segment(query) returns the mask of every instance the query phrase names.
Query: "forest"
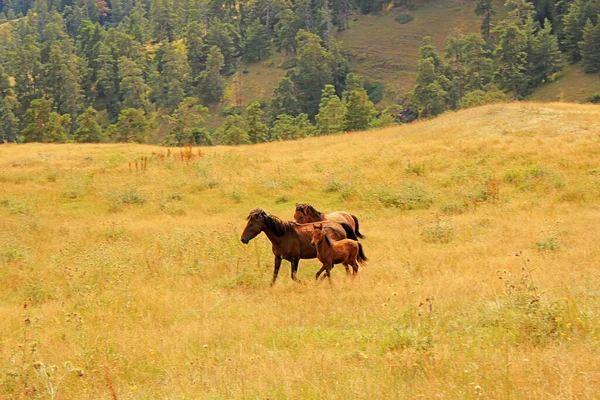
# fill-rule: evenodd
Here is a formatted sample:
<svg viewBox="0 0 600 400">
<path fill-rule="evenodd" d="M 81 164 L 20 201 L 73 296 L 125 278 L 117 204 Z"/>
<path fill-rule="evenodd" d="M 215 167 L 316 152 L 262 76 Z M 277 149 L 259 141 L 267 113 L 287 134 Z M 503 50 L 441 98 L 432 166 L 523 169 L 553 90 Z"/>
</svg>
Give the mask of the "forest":
<svg viewBox="0 0 600 400">
<path fill-rule="evenodd" d="M 473 10 L 482 20 L 480 32 L 450 37 L 444 49 L 438 49 L 423 37 L 414 89 L 390 106 L 382 107 L 383 84 L 355 73 L 352 61 L 334 35 L 349 28 L 353 14 L 380 13 L 391 7 L 426 8 L 429 3 L 401 0 L 391 4 L 378 0 L 142 0 L 5 0 L 0 3 L 0 26 L 9 27 L 0 37 L 0 142 L 131 142 L 170 145 L 232 145 L 282 140 L 381 127 L 491 102 L 523 98 L 552 77 L 566 63 L 581 63 L 586 73 L 600 73 L 600 0 L 507 0 L 501 21 L 496 18 L 502 6 L 490 0 L 477 0 Z M 268 100 L 253 99 L 247 104 L 234 92 L 234 106 L 222 102 L 229 81 L 235 87 L 246 66 L 269 58 L 276 51 L 288 56 L 282 66 L 287 71 Z M 205 127 L 211 104 L 224 117 L 221 125 L 215 129 Z"/>
</svg>

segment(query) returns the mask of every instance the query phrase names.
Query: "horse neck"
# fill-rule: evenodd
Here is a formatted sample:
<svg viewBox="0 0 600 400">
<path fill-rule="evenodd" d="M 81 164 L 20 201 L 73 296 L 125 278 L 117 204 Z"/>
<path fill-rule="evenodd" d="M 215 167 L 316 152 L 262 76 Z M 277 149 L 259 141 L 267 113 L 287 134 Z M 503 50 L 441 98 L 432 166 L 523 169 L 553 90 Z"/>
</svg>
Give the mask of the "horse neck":
<svg viewBox="0 0 600 400">
<path fill-rule="evenodd" d="M 316 248 L 319 256 L 322 258 L 327 258 L 331 255 L 332 251 L 332 246 L 330 241 L 327 235 L 325 233 L 322 238 L 317 244 Z"/>
<path fill-rule="evenodd" d="M 275 247 L 280 247 L 287 233 L 285 227 L 281 226 L 281 230 L 283 233 L 279 236 L 272 227 L 268 223 L 263 223 L 263 230 L 269 239 Z M 275 220 L 271 220 L 276 224 L 282 225 L 287 223 Z"/>
<path fill-rule="evenodd" d="M 309 211 L 309 212 L 311 216 L 311 222 L 316 222 L 325 220 L 325 215 L 322 213 L 313 208 L 313 209 Z"/>
</svg>

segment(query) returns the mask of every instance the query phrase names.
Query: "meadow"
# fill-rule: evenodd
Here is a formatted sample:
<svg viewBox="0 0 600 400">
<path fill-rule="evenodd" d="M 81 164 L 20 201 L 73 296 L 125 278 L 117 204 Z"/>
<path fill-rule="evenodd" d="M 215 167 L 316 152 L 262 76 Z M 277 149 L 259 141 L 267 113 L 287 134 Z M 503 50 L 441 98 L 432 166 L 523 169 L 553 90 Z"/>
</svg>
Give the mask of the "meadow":
<svg viewBox="0 0 600 400">
<path fill-rule="evenodd" d="M 600 388 L 600 108 L 593 105 L 512 103 L 469 109 L 430 120 L 382 130 L 239 147 L 167 148 L 132 144 L 0 145 L 0 399 L 238 399 L 249 398 L 416 399 L 598 399 Z M 291 281 L 289 263 L 284 262 L 275 286 L 269 287 L 273 258 L 267 238 L 262 234 L 245 246 L 239 240 L 249 212 L 258 206 L 289 221 L 296 202 L 309 202 L 322 211 L 346 210 L 356 214 L 366 238 L 362 241 L 369 263 L 351 280 L 339 265 L 332 272 L 332 284 L 313 281 L 320 264 L 315 260 L 301 260 L 299 272 L 303 285 Z"/>
</svg>

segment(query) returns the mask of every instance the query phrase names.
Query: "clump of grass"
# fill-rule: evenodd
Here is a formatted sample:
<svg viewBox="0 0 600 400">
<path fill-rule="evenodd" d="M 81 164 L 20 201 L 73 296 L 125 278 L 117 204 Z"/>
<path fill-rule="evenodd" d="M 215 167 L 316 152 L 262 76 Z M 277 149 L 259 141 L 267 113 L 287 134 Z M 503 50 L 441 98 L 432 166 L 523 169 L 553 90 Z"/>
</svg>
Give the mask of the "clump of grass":
<svg viewBox="0 0 600 400">
<path fill-rule="evenodd" d="M 465 213 L 468 209 L 468 204 L 465 202 L 452 202 L 454 203 L 449 203 L 445 204 L 440 207 L 440 211 L 445 214 L 452 215 L 457 215 Z"/>
<path fill-rule="evenodd" d="M 143 205 L 146 201 L 144 195 L 139 192 L 134 188 L 130 189 L 125 192 L 121 194 L 120 199 L 123 204 L 132 205 L 130 204 Z"/>
<path fill-rule="evenodd" d="M 282 204 L 287 203 L 291 200 L 285 195 L 283 195 L 279 197 L 275 200 L 276 205 L 277 204 Z"/>
<path fill-rule="evenodd" d="M 421 238 L 427 243 L 449 243 L 454 236 L 454 230 L 451 224 L 447 222 L 438 220 L 434 223 L 429 225 L 422 228 L 420 234 Z"/>
<path fill-rule="evenodd" d="M 414 174 L 418 176 L 425 176 L 425 163 L 423 162 L 421 163 L 412 163 L 414 164 L 409 163 L 405 171 L 410 174 Z"/>
<path fill-rule="evenodd" d="M 399 14 L 395 19 L 395 21 L 401 24 L 406 24 L 412 21 L 414 18 L 412 15 L 408 14 Z"/>
<path fill-rule="evenodd" d="M 560 249 L 559 240 L 555 237 L 549 237 L 545 239 L 537 242 L 536 246 L 539 251 L 556 251 Z"/>
<path fill-rule="evenodd" d="M 433 197 L 422 184 L 410 184 L 397 191 L 393 191 L 386 189 L 382 189 L 375 193 L 375 197 L 385 208 L 396 208 L 408 210 L 428 209 L 433 203 Z"/>
<path fill-rule="evenodd" d="M 328 193 L 338 192 L 351 186 L 350 184 L 344 182 L 337 179 L 334 175 L 330 175 L 329 180 L 328 178 L 327 184 L 324 190 L 327 194 Z"/>
</svg>

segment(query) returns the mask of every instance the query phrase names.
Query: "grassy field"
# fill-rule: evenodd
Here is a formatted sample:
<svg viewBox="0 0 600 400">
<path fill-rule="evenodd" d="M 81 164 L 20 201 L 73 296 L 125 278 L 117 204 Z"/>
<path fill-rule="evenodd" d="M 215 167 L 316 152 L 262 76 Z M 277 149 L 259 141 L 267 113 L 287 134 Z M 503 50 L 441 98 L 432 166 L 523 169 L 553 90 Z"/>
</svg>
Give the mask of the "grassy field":
<svg viewBox="0 0 600 400">
<path fill-rule="evenodd" d="M 486 106 L 385 130 L 233 148 L 170 149 L 139 145 L 0 145 L 0 399 L 148 399 L 337 398 L 548 399 L 597 398 L 600 391 L 600 318 L 598 306 L 600 295 L 600 107 L 587 105 L 518 103 Z M 309 202 L 322 211 L 347 210 L 359 216 L 368 263 L 352 281 L 338 265 L 332 272 L 332 285 L 312 281 L 319 264 L 314 260 L 300 261 L 301 286 L 291 281 L 287 261 L 274 288 L 269 286 L 272 269 L 271 245 L 263 234 L 244 246 L 239 239 L 249 210 L 259 206 L 285 219 L 291 219 L 295 202 Z"/>
</svg>

